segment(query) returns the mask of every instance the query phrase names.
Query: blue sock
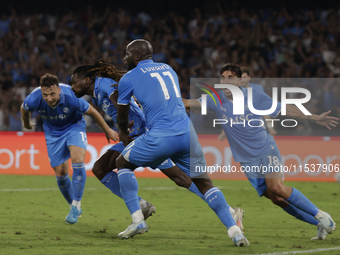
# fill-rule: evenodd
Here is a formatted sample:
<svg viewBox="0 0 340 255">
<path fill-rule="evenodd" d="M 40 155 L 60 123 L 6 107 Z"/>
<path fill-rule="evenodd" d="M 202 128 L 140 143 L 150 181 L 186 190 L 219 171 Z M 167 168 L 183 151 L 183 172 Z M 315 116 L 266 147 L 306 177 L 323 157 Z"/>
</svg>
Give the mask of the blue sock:
<svg viewBox="0 0 340 255">
<path fill-rule="evenodd" d="M 319 222 L 312 216 L 309 214 L 305 212 L 290 204 L 286 207 L 287 208 L 282 209 L 291 215 L 297 218 L 298 219 L 303 221 L 314 225 L 318 225 Z"/>
<path fill-rule="evenodd" d="M 72 205 L 73 197 L 73 190 L 71 181 L 68 174 L 65 175 L 61 177 L 56 177 L 58 185 L 59 188 L 64 197 L 70 205 L 71 203 Z"/>
<path fill-rule="evenodd" d="M 121 193 L 120 188 L 118 177 L 118 174 L 114 171 L 110 171 L 112 172 L 107 173 L 101 181 L 110 191 L 116 195 L 121 198 L 123 198 Z M 139 202 L 142 198 L 138 196 L 138 200 Z"/>
<path fill-rule="evenodd" d="M 189 191 L 193 192 L 194 193 L 200 197 L 200 198 L 204 200 L 204 196 L 203 195 L 198 189 L 196 185 L 192 182 L 191 186 L 189 187 Z"/>
<path fill-rule="evenodd" d="M 229 210 L 229 206 L 226 201 L 223 194 L 218 188 L 214 187 L 210 189 L 204 194 L 205 202 L 212 208 L 222 222 L 228 229 L 232 226 L 236 224 Z"/>
<path fill-rule="evenodd" d="M 293 205 L 299 209 L 313 216 L 314 217 L 318 213 L 319 209 L 306 197 L 298 190 L 294 188 L 292 188 L 292 192 L 290 196 L 286 201 Z"/>
<path fill-rule="evenodd" d="M 140 210 L 138 195 L 137 196 L 138 190 L 138 183 L 134 173 L 131 169 L 124 168 L 119 170 L 118 171 L 118 176 L 120 187 L 121 193 L 125 203 L 129 210 L 131 215 L 138 210 Z"/>
<path fill-rule="evenodd" d="M 73 173 L 72 180 L 72 184 L 74 191 L 74 197 L 73 199 L 77 201 L 81 201 L 83 194 L 85 186 L 86 178 L 86 173 L 85 166 L 84 162 L 80 163 L 72 163 Z"/>
</svg>

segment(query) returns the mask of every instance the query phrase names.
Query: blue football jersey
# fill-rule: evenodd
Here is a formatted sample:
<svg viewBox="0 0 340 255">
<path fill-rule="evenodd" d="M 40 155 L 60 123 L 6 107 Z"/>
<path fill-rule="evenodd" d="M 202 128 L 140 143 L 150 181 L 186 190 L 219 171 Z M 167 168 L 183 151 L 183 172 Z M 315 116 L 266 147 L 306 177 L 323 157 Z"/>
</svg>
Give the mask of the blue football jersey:
<svg viewBox="0 0 340 255">
<path fill-rule="evenodd" d="M 114 105 L 110 99 L 110 97 L 118 87 L 111 87 L 111 85 L 118 83 L 112 79 L 108 78 L 100 77 L 96 77 L 95 81 L 94 94 L 92 98 L 93 103 L 101 109 L 112 118 L 114 122 L 117 122 L 117 110 Z M 134 120 L 134 126 L 131 128 L 135 131 L 130 135 L 145 133 L 145 123 L 146 125 L 145 118 L 143 112 L 139 107 L 135 101 L 134 98 L 130 97 L 130 102 L 129 121 Z"/>
<path fill-rule="evenodd" d="M 269 135 L 265 128 L 265 123 L 261 126 L 262 115 L 256 115 L 251 112 L 248 107 L 248 90 L 240 87 L 244 95 L 244 115 L 233 115 L 233 102 L 227 99 L 223 91 L 218 92 L 222 102 L 222 106 L 214 93 L 217 106 L 211 97 L 207 97 L 207 109 L 215 113 L 217 119 L 225 119 L 229 123 L 221 125 L 227 137 L 235 161 L 240 162 L 251 162 L 261 157 L 261 153 L 264 152 L 272 145 L 276 146 L 273 137 Z M 271 108 L 273 100 L 262 90 L 255 90 L 253 92 L 253 104 L 255 109 L 260 110 L 267 110 Z M 274 117 L 278 115 L 281 109 L 281 103 L 277 101 L 277 109 L 270 115 Z M 254 126 L 260 126 L 258 127 L 252 127 Z"/>
<path fill-rule="evenodd" d="M 119 83 L 118 89 L 119 93 L 118 104 L 127 105 L 130 101 L 133 94 L 142 106 L 146 121 L 146 124 L 149 130 L 149 134 L 156 137 L 172 136 L 190 132 L 190 120 L 187 114 L 182 101 L 180 91 L 178 79 L 177 75 L 169 65 L 162 63 L 156 63 L 151 60 L 145 60 L 138 63 L 138 65 L 123 76 Z"/>
<path fill-rule="evenodd" d="M 264 92 L 263 86 L 260 84 L 253 83 L 249 83 L 249 87 L 253 88 L 253 90 L 260 90 Z"/>
<path fill-rule="evenodd" d="M 25 99 L 23 103 L 23 108 L 28 111 L 37 111 L 40 115 L 44 121 L 43 120 L 44 133 L 54 136 L 59 136 L 71 129 L 80 122 L 85 123 L 83 113 L 87 112 L 90 106 L 88 102 L 82 98 L 77 98 L 71 89 L 69 85 L 60 83 L 59 86 L 61 89 L 60 97 L 60 101 L 57 106 L 53 108 L 49 106 L 43 98 L 41 91 L 41 86 L 32 91 Z"/>
</svg>

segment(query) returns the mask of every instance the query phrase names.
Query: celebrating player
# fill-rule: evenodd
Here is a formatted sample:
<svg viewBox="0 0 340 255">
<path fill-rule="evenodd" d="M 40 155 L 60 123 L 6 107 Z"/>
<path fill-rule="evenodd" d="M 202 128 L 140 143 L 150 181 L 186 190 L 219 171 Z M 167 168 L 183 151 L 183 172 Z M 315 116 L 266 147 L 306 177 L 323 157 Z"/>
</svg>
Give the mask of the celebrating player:
<svg viewBox="0 0 340 255">
<path fill-rule="evenodd" d="M 113 85 L 119 82 L 125 72 L 119 71 L 112 65 L 99 59 L 94 65 L 86 65 L 80 66 L 74 70 L 71 81 L 72 89 L 77 97 L 81 97 L 85 95 L 91 95 L 93 103 L 104 111 L 116 122 L 117 120 L 117 109 L 118 87 Z M 116 169 L 116 159 L 125 148 L 124 144 L 121 142 L 114 145 L 101 156 L 95 163 L 92 170 L 95 176 L 113 193 L 122 199 L 117 173 L 112 170 Z M 189 170 L 185 173 L 180 170 L 171 160 L 168 159 L 157 167 L 179 186 L 184 187 L 196 194 L 204 200 L 203 196 L 189 177 Z M 133 130 L 130 136 L 141 135 L 146 132 L 146 126 L 144 114 L 141 109 L 137 106 L 136 102 L 132 96 L 130 103 L 129 121 L 133 121 Z M 140 206 L 145 219 L 155 212 L 155 208 L 151 203 L 147 202 L 138 196 Z M 242 220 L 242 209 L 230 207 L 230 211 L 240 228 L 243 229 Z"/>
<path fill-rule="evenodd" d="M 50 164 L 54 170 L 59 188 L 66 200 L 71 205 L 71 209 L 65 220 L 69 223 L 73 224 L 77 222 L 78 218 L 82 213 L 81 204 L 81 200 L 83 195 L 86 179 L 86 173 L 84 161 L 87 143 L 86 129 L 86 125 L 83 114 L 91 116 L 99 125 L 105 133 L 108 143 L 111 139 L 115 141 L 118 139 L 118 134 L 109 127 L 101 116 L 88 102 L 83 99 L 78 99 L 74 94 L 69 85 L 60 83 L 58 77 L 48 73 L 40 78 L 40 87 L 37 88 L 28 95 L 21 106 L 21 113 L 23 124 L 26 129 L 31 129 L 35 124 L 31 123 L 29 112 L 36 111 L 40 114 L 44 121 L 43 125 Z M 68 160 L 71 156 L 73 174 L 72 183 L 68 174 Z"/>
<path fill-rule="evenodd" d="M 261 169 L 262 171 L 246 171 L 246 175 L 252 185 L 257 190 L 259 197 L 264 196 L 280 207 L 286 212 L 299 219 L 317 226 L 317 239 L 325 239 L 327 234 L 332 232 L 335 228 L 335 223 L 329 214 L 320 210 L 298 190 L 287 186 L 283 184 L 282 175 L 280 172 L 272 171 L 269 169 L 275 169 L 274 166 L 281 166 L 281 158 L 279 150 L 272 136 L 267 133 L 263 127 L 256 127 L 235 123 L 239 125 L 230 125 L 224 124 L 222 127 L 226 135 L 232 151 L 233 156 L 236 162 L 240 162 L 243 169 Z M 226 89 L 218 93 L 222 101 L 222 107 L 216 105 L 210 97 L 207 98 L 207 109 L 213 112 L 219 119 L 234 120 L 237 118 L 247 120 L 255 120 L 259 121 L 262 117 L 251 113 L 247 106 L 245 109 L 244 116 L 233 115 L 233 97 L 230 89 Z M 291 105 L 287 105 L 287 116 L 315 121 L 317 123 L 330 129 L 338 124 L 338 118 L 329 116 L 330 111 L 324 113 L 320 115 L 305 116 L 296 106 Z M 241 70 L 239 66 L 234 64 L 225 64 L 220 71 L 221 83 L 227 84 L 240 85 Z M 254 108 L 260 110 L 268 110 L 272 105 L 272 100 L 269 96 L 259 89 L 253 90 Z M 191 100 L 183 100 L 186 108 L 201 108 L 201 99 L 197 100 L 193 99 Z M 272 117 L 278 115 L 281 109 L 281 105 L 278 101 L 277 109 L 272 113 Z M 244 95 L 245 105 L 248 97 L 247 91 L 240 86 Z M 263 171 L 264 167 L 270 171 Z"/>
<path fill-rule="evenodd" d="M 206 165 L 202 149 L 198 141 L 197 135 L 185 110 L 181 97 L 177 75 L 169 65 L 162 63 L 155 63 L 152 59 L 153 50 L 151 45 L 148 41 L 140 39 L 133 41 L 127 45 L 124 60 L 129 71 L 121 78 L 118 88 L 118 115 L 117 119 L 120 137 L 126 147 L 117 159 L 118 177 L 123 198 L 132 216 L 132 222 L 125 231 L 118 234 L 119 238 L 128 238 L 136 234 L 148 231 L 148 226 L 144 220 L 138 201 L 138 184 L 132 171 L 139 166 L 147 166 L 155 168 L 168 158 L 188 171 L 192 180 L 204 196 L 205 200 L 228 229 L 228 234 L 236 246 L 245 246 L 249 244 L 229 212 L 229 207 L 221 191 L 214 186 L 206 173 L 195 172 L 195 165 L 204 168 Z M 130 143 L 129 118 L 129 114 L 132 94 L 136 97 L 144 112 L 146 121 L 147 132 Z"/>
</svg>

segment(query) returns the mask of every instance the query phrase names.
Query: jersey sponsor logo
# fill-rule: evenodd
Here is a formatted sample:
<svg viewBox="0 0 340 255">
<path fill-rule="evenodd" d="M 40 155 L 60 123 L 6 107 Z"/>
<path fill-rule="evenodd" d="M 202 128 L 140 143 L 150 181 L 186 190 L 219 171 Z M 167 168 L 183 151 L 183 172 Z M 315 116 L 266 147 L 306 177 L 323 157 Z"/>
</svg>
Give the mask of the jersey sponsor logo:
<svg viewBox="0 0 340 255">
<path fill-rule="evenodd" d="M 110 104 L 109 100 L 105 99 L 102 101 L 101 108 L 106 114 L 108 109 L 110 105 Z"/>
</svg>

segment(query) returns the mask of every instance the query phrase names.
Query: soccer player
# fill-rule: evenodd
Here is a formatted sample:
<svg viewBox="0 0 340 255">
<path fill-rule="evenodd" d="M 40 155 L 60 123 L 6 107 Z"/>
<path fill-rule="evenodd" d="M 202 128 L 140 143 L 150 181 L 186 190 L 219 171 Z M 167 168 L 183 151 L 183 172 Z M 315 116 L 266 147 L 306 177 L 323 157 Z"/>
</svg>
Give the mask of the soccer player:
<svg viewBox="0 0 340 255">
<path fill-rule="evenodd" d="M 132 216 L 132 222 L 125 230 L 117 235 L 121 238 L 128 238 L 140 233 L 148 232 L 148 226 L 144 220 L 138 201 L 138 184 L 132 171 L 139 166 L 147 166 L 154 168 L 168 158 L 188 171 L 192 180 L 204 196 L 205 200 L 228 229 L 228 235 L 237 246 L 246 246 L 250 244 L 240 230 L 229 211 L 229 207 L 221 191 L 213 185 L 207 174 L 199 171 L 195 172 L 197 168 L 202 169 L 206 167 L 204 156 L 195 131 L 185 110 L 181 97 L 177 75 L 169 65 L 162 63 L 156 63 L 152 61 L 153 48 L 148 41 L 141 39 L 133 41 L 127 45 L 124 61 L 129 71 L 121 78 L 118 88 L 118 115 L 117 120 L 119 128 L 120 139 L 126 147 L 117 159 L 118 177 L 123 198 Z M 144 112 L 146 120 L 147 132 L 130 143 L 129 121 L 128 117 L 132 94 L 136 97 Z"/>
<path fill-rule="evenodd" d="M 105 112 L 116 122 L 117 120 L 117 109 L 118 87 L 113 85 L 118 83 L 125 72 L 119 71 L 112 65 L 103 60 L 99 60 L 93 65 L 83 65 L 76 68 L 73 72 L 71 80 L 72 89 L 77 97 L 81 97 L 85 95 L 91 95 L 93 103 Z M 92 169 L 95 176 L 113 193 L 122 199 L 117 173 L 112 170 L 116 169 L 116 159 L 125 148 L 124 144 L 121 142 L 114 145 L 101 156 L 95 163 Z M 171 160 L 168 159 L 157 167 L 179 186 L 184 187 L 196 194 L 204 200 L 203 196 L 189 177 L 189 171 L 186 173 L 182 172 Z M 146 126 L 144 114 L 141 109 L 137 106 L 136 101 L 131 96 L 129 116 L 129 121 L 133 121 L 133 131 L 129 136 L 140 135 L 146 133 Z M 155 207 L 150 203 L 138 196 L 140 206 L 145 219 L 155 212 Z M 243 229 L 242 219 L 243 215 L 243 210 L 239 208 L 234 208 L 230 207 L 230 211 L 241 230 Z"/>
<path fill-rule="evenodd" d="M 251 74 L 250 69 L 249 69 L 246 67 L 241 67 L 241 74 L 242 72 L 240 83 L 239 81 L 239 86 L 240 86 L 247 89 L 247 88 L 251 87 L 254 90 L 259 90 L 263 92 L 264 92 L 264 90 L 261 84 L 251 83 Z M 264 123 L 266 123 L 266 128 L 268 133 L 273 136 L 277 134 L 277 132 L 272 125 L 272 123 L 268 122 L 266 122 L 267 118 L 269 120 L 271 119 L 270 116 L 262 116 L 264 120 Z M 223 140 L 226 139 L 226 136 L 223 129 L 222 129 L 221 133 L 218 137 L 219 140 Z"/>
<path fill-rule="evenodd" d="M 267 133 L 262 127 L 252 127 L 248 125 L 243 125 L 241 121 L 237 122 L 236 119 L 241 120 L 259 120 L 263 117 L 255 115 L 249 111 L 248 107 L 245 107 L 244 116 L 237 115 L 233 115 L 233 97 L 230 89 L 225 89 L 218 93 L 222 101 L 222 106 L 216 106 L 211 98 L 207 96 L 207 109 L 213 112 L 220 119 L 225 119 L 230 122 L 233 121 L 234 125 L 223 124 L 223 127 L 231 148 L 233 156 L 236 162 L 240 162 L 243 169 L 255 169 L 254 166 L 262 171 L 245 171 L 246 175 L 252 185 L 257 191 L 260 197 L 264 196 L 293 216 L 301 220 L 317 226 L 317 239 L 325 239 L 327 233 L 331 233 L 335 228 L 335 223 L 331 216 L 318 208 L 305 196 L 297 189 L 284 185 L 281 173 L 276 171 L 263 171 L 265 169 L 275 169 L 272 167 L 281 165 L 281 158 L 279 150 L 272 136 Z M 310 116 L 306 116 L 295 106 L 291 105 L 287 105 L 287 115 L 295 118 L 311 120 L 330 129 L 338 124 L 338 118 L 328 116 L 330 111 L 324 113 L 320 115 L 313 114 Z M 225 64 L 220 71 L 221 83 L 228 84 L 239 85 L 241 76 L 241 70 L 239 66 L 234 64 Z M 257 89 L 253 90 L 254 108 L 260 110 L 268 110 L 272 105 L 272 99 L 262 91 Z M 186 108 L 200 108 L 201 104 L 200 100 L 187 100 L 183 99 Z M 278 115 L 281 109 L 281 105 L 278 101 L 277 109 L 273 112 L 272 116 Z M 240 87 L 245 96 L 245 103 L 246 105 L 248 95 L 246 90 Z M 213 96 L 217 99 L 217 95 Z"/>
<path fill-rule="evenodd" d="M 40 114 L 44 121 L 43 125 L 50 164 L 55 172 L 58 185 L 61 192 L 66 200 L 70 204 L 71 209 L 65 220 L 69 223 L 73 224 L 77 222 L 78 218 L 82 213 L 81 204 L 86 178 L 86 173 L 84 161 L 87 143 L 86 129 L 86 125 L 83 114 L 89 115 L 95 120 L 105 133 L 108 143 L 111 139 L 115 141 L 118 139 L 118 133 L 112 130 L 106 123 L 102 117 L 86 100 L 77 98 L 74 94 L 69 85 L 60 83 L 58 77 L 48 73 L 40 78 L 40 87 L 37 88 L 28 95 L 21 106 L 21 114 L 24 127 L 31 130 L 35 124 L 30 122 L 30 116 L 29 112 L 36 111 Z M 71 156 L 73 174 L 72 183 L 68 174 L 68 160 Z"/>
</svg>

